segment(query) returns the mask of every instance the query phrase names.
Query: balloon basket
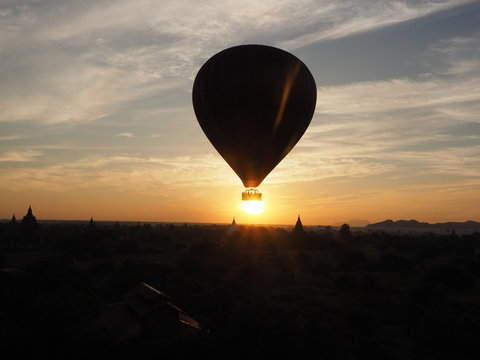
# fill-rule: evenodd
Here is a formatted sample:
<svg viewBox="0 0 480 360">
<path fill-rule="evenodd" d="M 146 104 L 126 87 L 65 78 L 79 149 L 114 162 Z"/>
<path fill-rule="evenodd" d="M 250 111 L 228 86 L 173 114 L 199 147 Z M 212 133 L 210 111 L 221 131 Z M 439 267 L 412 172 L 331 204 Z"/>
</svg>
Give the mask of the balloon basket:
<svg viewBox="0 0 480 360">
<path fill-rule="evenodd" d="M 262 194 L 255 188 L 248 188 L 243 192 L 242 193 L 242 201 L 261 201 L 262 199 Z"/>
</svg>

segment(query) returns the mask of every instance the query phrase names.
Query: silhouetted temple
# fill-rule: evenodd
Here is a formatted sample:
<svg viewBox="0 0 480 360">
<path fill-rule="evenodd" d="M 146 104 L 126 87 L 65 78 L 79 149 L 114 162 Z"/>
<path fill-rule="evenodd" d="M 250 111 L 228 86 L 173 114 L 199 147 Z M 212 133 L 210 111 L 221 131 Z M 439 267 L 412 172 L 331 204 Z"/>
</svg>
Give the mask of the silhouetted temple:
<svg viewBox="0 0 480 360">
<path fill-rule="evenodd" d="M 12 224 L 16 224 L 17 223 L 16 218 L 14 213 L 13 215 L 10 223 Z"/>
<path fill-rule="evenodd" d="M 238 231 L 238 229 L 235 219 L 235 217 L 233 217 L 233 220 L 231 224 L 228 228 L 227 231 L 227 235 L 229 235 L 237 231 Z"/>
<path fill-rule="evenodd" d="M 36 224 L 36 218 L 33 214 L 31 207 L 30 205 L 26 215 L 23 217 L 22 221 L 22 225 L 31 226 L 35 226 Z"/>
<path fill-rule="evenodd" d="M 95 223 L 93 219 L 93 218 L 92 216 L 89 222 L 89 226 L 91 227 L 95 227 Z"/>
<path fill-rule="evenodd" d="M 300 215 L 298 215 L 297 221 L 295 225 L 294 232 L 297 233 L 303 233 L 304 231 L 302 223 L 300 217 Z"/>
</svg>

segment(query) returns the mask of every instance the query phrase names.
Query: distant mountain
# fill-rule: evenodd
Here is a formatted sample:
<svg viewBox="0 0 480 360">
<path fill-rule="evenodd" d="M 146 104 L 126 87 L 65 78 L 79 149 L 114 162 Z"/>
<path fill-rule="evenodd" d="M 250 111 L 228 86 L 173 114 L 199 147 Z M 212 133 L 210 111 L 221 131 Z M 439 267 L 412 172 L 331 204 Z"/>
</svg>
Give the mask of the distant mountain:
<svg viewBox="0 0 480 360">
<path fill-rule="evenodd" d="M 335 226 L 340 226 L 346 223 L 347 224 L 354 227 L 364 227 L 371 223 L 370 222 L 366 220 L 356 219 L 352 219 L 345 222 L 341 222 L 333 224 Z"/>
<path fill-rule="evenodd" d="M 425 222 L 420 222 L 416 220 L 402 220 L 394 221 L 389 219 L 384 221 L 367 225 L 366 230 L 402 230 L 406 231 L 410 230 L 444 232 L 451 232 L 452 230 L 464 232 L 469 232 L 480 231 L 480 222 L 472 221 L 471 220 L 464 222 L 449 222 L 432 224 Z"/>
</svg>

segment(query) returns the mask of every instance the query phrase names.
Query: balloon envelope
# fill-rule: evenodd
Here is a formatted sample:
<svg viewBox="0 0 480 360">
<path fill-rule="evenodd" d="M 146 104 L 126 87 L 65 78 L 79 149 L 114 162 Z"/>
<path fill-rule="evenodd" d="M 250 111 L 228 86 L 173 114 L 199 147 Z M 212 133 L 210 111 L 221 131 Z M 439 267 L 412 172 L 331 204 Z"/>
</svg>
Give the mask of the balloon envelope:
<svg viewBox="0 0 480 360">
<path fill-rule="evenodd" d="M 205 134 L 216 149 L 241 179 L 245 187 L 257 187 L 274 168 L 290 151 L 300 139 L 308 127 L 314 112 L 316 101 L 316 84 L 309 70 L 298 58 L 287 52 L 273 47 L 261 45 L 242 45 L 223 50 L 209 59 L 200 69 L 194 82 L 192 98 L 194 110 L 199 123 Z"/>
</svg>

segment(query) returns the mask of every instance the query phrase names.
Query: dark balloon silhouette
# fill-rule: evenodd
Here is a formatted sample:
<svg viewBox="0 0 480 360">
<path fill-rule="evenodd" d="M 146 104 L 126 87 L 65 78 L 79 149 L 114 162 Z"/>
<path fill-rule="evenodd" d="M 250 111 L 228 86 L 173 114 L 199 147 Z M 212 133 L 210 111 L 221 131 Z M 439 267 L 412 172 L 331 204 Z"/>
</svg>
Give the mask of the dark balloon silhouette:
<svg viewBox="0 0 480 360">
<path fill-rule="evenodd" d="M 260 194 L 252 189 L 258 187 L 264 179 L 291 150 L 300 139 L 309 125 L 314 112 L 316 101 L 316 84 L 309 70 L 298 58 L 287 52 L 273 47 L 261 45 L 243 45 L 226 49 L 213 56 L 202 66 L 197 75 L 193 87 L 193 105 L 196 116 L 204 132 L 215 148 L 240 178 L 247 190 L 242 199 L 259 200 Z M 259 194 L 245 197 L 247 192 Z"/>
</svg>

